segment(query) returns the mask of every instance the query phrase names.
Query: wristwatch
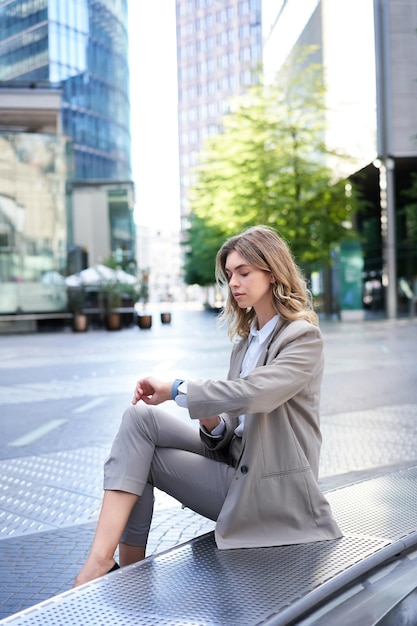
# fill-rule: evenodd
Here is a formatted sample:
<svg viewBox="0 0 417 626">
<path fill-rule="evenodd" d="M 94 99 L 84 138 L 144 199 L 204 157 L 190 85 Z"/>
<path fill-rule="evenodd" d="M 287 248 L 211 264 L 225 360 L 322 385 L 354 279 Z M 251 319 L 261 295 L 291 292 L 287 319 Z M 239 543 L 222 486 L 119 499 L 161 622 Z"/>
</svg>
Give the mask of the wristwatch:
<svg viewBox="0 0 417 626">
<path fill-rule="evenodd" d="M 175 379 L 172 385 L 171 396 L 174 401 L 178 394 L 178 387 L 185 381 L 181 379 Z"/>
</svg>

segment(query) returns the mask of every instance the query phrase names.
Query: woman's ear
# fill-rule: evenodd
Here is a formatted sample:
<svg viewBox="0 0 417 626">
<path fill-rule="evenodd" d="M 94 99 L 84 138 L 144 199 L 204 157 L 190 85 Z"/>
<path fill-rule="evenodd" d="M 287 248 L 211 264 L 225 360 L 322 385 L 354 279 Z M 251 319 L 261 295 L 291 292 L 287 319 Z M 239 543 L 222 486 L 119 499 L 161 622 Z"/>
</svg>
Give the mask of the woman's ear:
<svg viewBox="0 0 417 626">
<path fill-rule="evenodd" d="M 270 274 L 270 281 L 271 283 L 275 283 L 275 278 L 271 272 Z"/>
</svg>

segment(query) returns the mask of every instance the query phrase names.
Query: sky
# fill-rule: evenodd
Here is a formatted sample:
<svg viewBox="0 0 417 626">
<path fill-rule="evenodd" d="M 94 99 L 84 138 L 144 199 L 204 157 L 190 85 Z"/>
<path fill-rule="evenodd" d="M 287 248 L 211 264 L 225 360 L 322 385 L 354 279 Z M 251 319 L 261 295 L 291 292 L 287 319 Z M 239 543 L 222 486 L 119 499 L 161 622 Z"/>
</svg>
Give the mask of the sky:
<svg viewBox="0 0 417 626">
<path fill-rule="evenodd" d="M 177 105 L 175 0 L 129 0 L 129 40 L 132 167 L 136 201 L 135 214 L 135 222 L 140 225 L 179 229 L 179 191 L 177 117 Z"/>
</svg>

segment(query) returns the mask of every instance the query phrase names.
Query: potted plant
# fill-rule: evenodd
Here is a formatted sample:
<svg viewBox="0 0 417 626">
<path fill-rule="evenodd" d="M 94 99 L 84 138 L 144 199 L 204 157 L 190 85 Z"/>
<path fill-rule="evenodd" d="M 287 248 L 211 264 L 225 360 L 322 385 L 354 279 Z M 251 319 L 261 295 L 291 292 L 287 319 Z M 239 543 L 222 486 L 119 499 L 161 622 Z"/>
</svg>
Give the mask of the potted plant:
<svg viewBox="0 0 417 626">
<path fill-rule="evenodd" d="M 150 329 L 152 326 L 152 315 L 146 312 L 146 307 L 149 300 L 149 275 L 147 271 L 142 271 L 141 275 L 138 298 L 140 303 L 142 301 L 142 313 L 138 313 L 137 318 L 137 325 L 142 329 Z"/>
<path fill-rule="evenodd" d="M 121 313 L 119 310 L 122 304 L 123 287 L 119 281 L 115 280 L 116 281 L 108 281 L 105 286 L 106 306 L 106 326 L 107 330 L 120 330 L 121 326 Z"/>
<path fill-rule="evenodd" d="M 160 314 L 161 323 L 164 324 L 170 324 L 171 322 L 171 313 L 167 311 L 162 311 Z"/>
<path fill-rule="evenodd" d="M 85 302 L 85 290 L 83 286 L 76 287 L 72 287 L 68 289 L 68 302 L 70 311 L 73 313 L 72 324 L 72 328 L 74 332 L 85 332 L 88 328 L 88 315 L 84 312 Z"/>
</svg>

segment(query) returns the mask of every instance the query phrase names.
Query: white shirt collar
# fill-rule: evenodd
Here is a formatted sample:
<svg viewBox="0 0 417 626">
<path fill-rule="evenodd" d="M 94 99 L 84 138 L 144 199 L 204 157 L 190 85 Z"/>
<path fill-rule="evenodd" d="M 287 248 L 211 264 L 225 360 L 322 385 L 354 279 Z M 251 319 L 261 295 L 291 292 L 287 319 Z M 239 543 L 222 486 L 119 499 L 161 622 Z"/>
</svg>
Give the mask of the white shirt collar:
<svg viewBox="0 0 417 626">
<path fill-rule="evenodd" d="M 250 331 L 251 338 L 255 336 L 258 340 L 259 344 L 263 344 L 272 332 L 276 325 L 280 316 L 276 315 L 268 321 L 263 327 L 262 329 L 258 330 L 256 327 L 256 318 L 252 323 Z"/>
</svg>

